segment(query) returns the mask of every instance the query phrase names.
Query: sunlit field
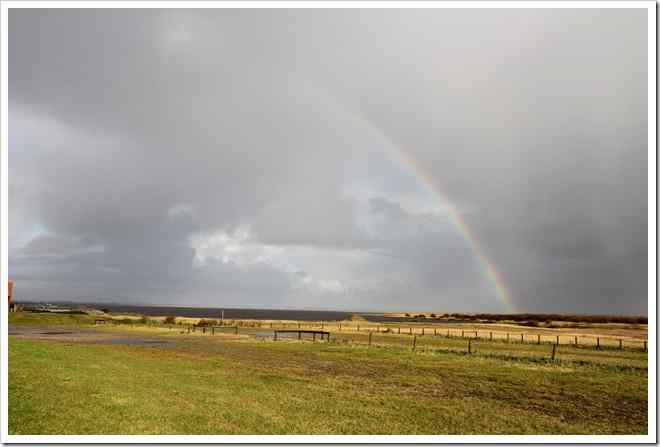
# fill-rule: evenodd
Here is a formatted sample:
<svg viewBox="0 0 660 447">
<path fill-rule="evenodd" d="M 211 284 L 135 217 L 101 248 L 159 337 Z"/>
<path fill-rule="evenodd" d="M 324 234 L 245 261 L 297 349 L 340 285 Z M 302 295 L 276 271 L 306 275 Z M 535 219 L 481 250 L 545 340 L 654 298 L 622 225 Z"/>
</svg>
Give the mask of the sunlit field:
<svg viewBox="0 0 660 447">
<path fill-rule="evenodd" d="M 332 328 L 335 323 L 323 323 L 324 329 L 330 326 L 330 342 L 294 337 L 272 339 L 268 322 L 251 322 L 263 328 L 242 326 L 189 329 L 188 325 L 154 323 L 96 324 L 90 315 L 11 314 L 9 365 L 9 428 L 11 434 L 643 434 L 647 433 L 647 353 L 638 347 L 553 345 L 549 338 L 539 344 L 441 335 L 401 334 L 348 329 L 353 322 L 344 322 L 341 332 Z"/>
</svg>

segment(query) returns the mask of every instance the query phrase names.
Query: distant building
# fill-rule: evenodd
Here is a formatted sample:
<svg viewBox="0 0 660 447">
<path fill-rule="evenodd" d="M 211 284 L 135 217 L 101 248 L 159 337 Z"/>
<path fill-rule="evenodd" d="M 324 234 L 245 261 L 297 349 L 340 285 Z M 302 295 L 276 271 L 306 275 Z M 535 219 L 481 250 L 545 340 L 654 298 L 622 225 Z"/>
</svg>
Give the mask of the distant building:
<svg viewBox="0 0 660 447">
<path fill-rule="evenodd" d="M 12 312 L 15 310 L 15 306 L 12 299 L 13 293 L 13 281 L 10 280 L 8 283 L 8 295 L 9 311 Z"/>
</svg>

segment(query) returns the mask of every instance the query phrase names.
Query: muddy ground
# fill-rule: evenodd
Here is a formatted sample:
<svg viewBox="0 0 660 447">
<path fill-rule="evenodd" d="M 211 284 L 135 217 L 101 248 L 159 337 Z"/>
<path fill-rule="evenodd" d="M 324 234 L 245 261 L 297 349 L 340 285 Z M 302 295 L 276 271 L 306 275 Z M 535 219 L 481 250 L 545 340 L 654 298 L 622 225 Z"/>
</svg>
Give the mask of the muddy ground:
<svg viewBox="0 0 660 447">
<path fill-rule="evenodd" d="M 15 337 L 20 338 L 75 343 L 104 344 L 145 345 L 166 345 L 175 344 L 176 340 L 163 340 L 162 337 L 136 336 L 131 334 L 123 333 L 101 332 L 91 328 L 64 328 L 60 326 L 10 326 L 8 334 Z"/>
</svg>

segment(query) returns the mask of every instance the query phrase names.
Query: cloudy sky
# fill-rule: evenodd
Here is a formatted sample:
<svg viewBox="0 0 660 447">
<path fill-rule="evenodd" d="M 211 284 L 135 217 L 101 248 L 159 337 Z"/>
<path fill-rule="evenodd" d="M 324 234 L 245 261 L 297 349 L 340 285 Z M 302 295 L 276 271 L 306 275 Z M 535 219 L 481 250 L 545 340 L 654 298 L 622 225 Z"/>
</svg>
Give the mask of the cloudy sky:
<svg viewBox="0 0 660 447">
<path fill-rule="evenodd" d="M 313 309 L 523 312 L 647 313 L 647 10 L 444 10 L 11 10 L 9 16 L 9 266 L 19 299 Z"/>
</svg>

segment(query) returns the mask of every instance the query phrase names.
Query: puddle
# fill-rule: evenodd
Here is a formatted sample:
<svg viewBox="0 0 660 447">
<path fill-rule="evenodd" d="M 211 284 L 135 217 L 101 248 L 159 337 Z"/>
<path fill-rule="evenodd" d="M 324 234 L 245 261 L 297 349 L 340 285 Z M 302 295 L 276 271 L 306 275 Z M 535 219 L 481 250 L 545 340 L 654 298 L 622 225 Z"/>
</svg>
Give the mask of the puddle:
<svg viewBox="0 0 660 447">
<path fill-rule="evenodd" d="M 275 333 L 271 330 L 272 331 L 259 331 L 255 333 L 251 334 L 257 337 L 266 338 L 273 338 Z M 277 339 L 292 338 L 298 339 L 298 334 L 290 332 L 288 333 L 277 333 Z M 312 334 L 302 334 L 303 339 L 312 338 Z M 321 337 L 317 335 L 317 338 Z"/>
<path fill-rule="evenodd" d="M 273 331 L 259 331 L 253 334 L 253 335 L 257 337 L 266 338 L 272 338 L 274 334 L 273 335 Z"/>
<path fill-rule="evenodd" d="M 98 341 L 97 343 L 102 344 L 109 344 L 116 345 L 116 344 L 137 346 L 166 345 L 172 344 L 175 342 L 168 340 L 149 340 L 145 339 L 123 338 L 119 338 L 115 339 Z"/>
</svg>

